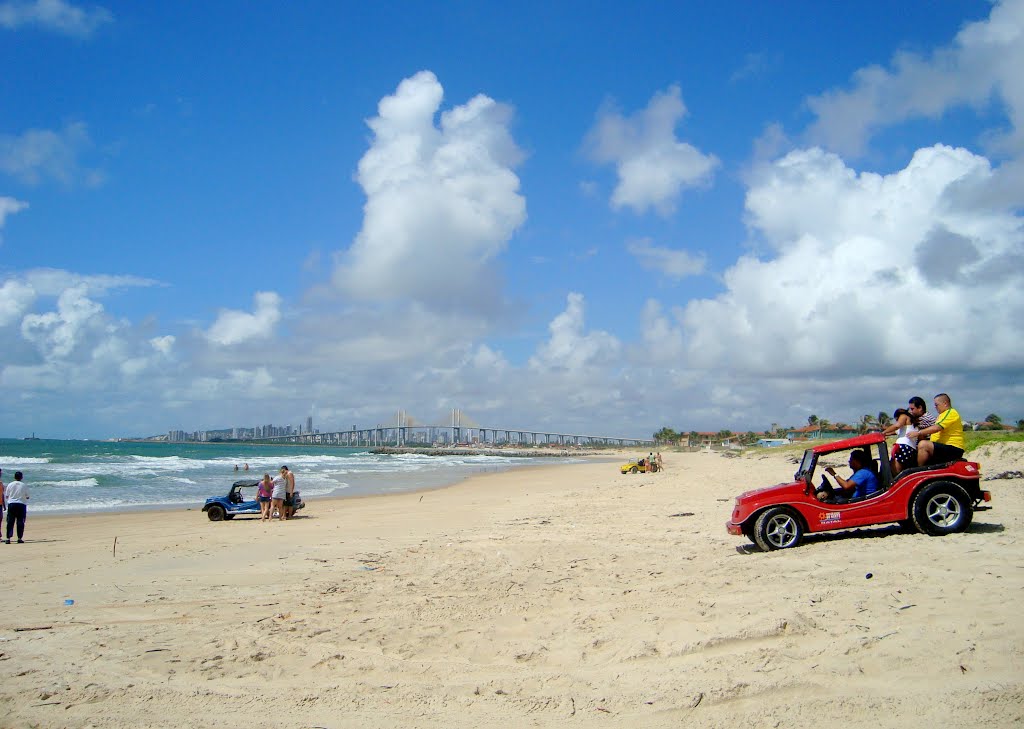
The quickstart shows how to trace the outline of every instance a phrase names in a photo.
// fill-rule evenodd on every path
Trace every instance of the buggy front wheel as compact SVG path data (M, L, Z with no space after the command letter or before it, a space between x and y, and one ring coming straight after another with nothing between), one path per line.
M753 532L755 544L763 551L770 551L798 546L803 534L803 527L797 515L789 509L782 507L775 507L765 510L756 520Z

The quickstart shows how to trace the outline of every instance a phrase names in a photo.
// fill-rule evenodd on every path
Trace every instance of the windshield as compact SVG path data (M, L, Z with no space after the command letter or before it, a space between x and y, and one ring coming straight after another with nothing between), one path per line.
M804 452L803 458L798 469L794 476L794 480L805 480L811 477L815 463L815 452L811 449L809 449Z

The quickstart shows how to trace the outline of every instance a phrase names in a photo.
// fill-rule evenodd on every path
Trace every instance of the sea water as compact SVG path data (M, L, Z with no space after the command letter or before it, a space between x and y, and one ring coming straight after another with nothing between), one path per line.
M0 439L0 467L4 484L13 480L15 471L22 471L31 496L29 507L33 513L76 513L164 507L201 507L207 497L226 495L235 480L258 480L265 473L275 476L283 464L295 473L297 489L308 502L320 496L384 494L445 486L471 475L540 463L551 463L553 459L482 455L437 456L414 454L372 454L365 449L295 445L218 444Z

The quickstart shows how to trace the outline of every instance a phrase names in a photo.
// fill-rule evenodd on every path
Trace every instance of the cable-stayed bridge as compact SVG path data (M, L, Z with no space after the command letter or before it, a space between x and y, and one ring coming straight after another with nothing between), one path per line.
M272 442L357 447L449 446L466 445L474 446L495 445L538 446L558 446L562 447L590 445L628 446L654 445L653 439L583 434L561 433L543 430L479 425L460 410L451 410L451 422L447 424L421 424L404 411L399 411L394 423L332 432L295 434L264 439Z

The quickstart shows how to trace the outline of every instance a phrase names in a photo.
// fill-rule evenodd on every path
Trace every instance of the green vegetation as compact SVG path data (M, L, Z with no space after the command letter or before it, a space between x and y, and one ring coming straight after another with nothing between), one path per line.
M667 443L676 445L682 436L683 435L670 428L664 427L653 434L653 438L658 444Z
M968 452L978 447L989 443L998 442L1024 442L1024 430L1011 431L1003 430L996 431L992 430L980 430L978 431L965 431L965 450Z

